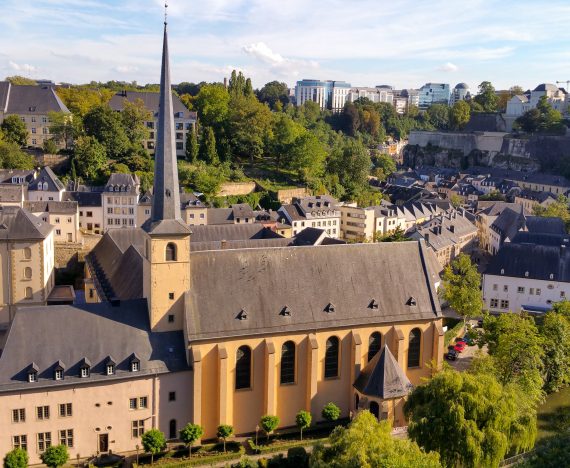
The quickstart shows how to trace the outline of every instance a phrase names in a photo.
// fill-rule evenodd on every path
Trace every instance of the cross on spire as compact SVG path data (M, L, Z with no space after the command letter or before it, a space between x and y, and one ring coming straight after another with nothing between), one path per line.
M164 24L167 25L168 9L167 11L168 6L168 2L166 1L165 0L164 9Z

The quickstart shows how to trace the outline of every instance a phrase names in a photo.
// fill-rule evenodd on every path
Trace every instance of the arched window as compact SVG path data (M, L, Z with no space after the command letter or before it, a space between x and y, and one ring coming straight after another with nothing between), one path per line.
M333 336L329 338L326 342L325 359L325 367L324 374L325 378L329 378L338 377L339 373L339 339Z
M25 247L23 253L24 251L24 259L28 260L31 259L32 253L31 249L29 247Z
M378 332L374 332L370 335L369 339L368 354L368 361L369 361L380 351L381 345L382 335Z
M177 259L176 245L173 243L168 243L166 247L166 253L165 258L166 256L166 261L176 261Z
M413 367L420 367L421 336L421 331L418 327L411 330L409 335L408 356L408 362L407 364L408 368Z
M32 277L32 268L30 267L26 267L24 270L24 278L27 279L31 279Z
M178 435L177 432L177 423L176 419L172 419L169 423L169 439L176 439Z
M31 287L26 287L25 292L25 298L28 299L32 299L33 297L33 291Z
M280 380L281 384L287 384L295 382L295 343L292 341L287 341L282 345L281 358L281 367Z
M236 357L236 376L235 389L246 389L251 388L251 349L247 346L242 346L237 350Z
M377 418L375 419L379 419L379 412L380 414L379 408L379 404L375 401L371 401L369 406L370 412Z

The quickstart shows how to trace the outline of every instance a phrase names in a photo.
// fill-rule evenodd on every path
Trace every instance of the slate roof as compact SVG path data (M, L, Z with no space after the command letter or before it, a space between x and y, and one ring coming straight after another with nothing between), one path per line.
M424 238L427 244L429 244L434 250L438 251L451 245L460 244L466 236L472 235L477 233L477 228L474 224L473 216L468 213L454 212L438 216L418 226L410 233L407 236L414 239Z
M35 170L28 170L6 169L0 169L0 183L12 183L12 177L23 177L26 183L30 182L34 179L35 175Z
M22 184L18 184L6 183L4 184L0 184L0 203L19 202L23 201L26 197L27 187Z
M501 235L501 239L503 240L507 238L512 239L518 231L524 227L525 223L525 219L522 205L518 205L516 212L514 209L508 208L501 212L500 214L491 226L491 229Z
M400 398L409 394L413 386L386 345L385 345L381 352L377 353L364 368L360 373L353 386L361 393L367 396L385 399Z
M249 223L245 224L236 224L206 225L192 226L191 249L193 243L203 242L220 241L224 240L228 241L233 240L260 239L266 239L283 238L280 235L258 223Z
M49 235L53 227L27 211L21 208L13 206L0 206L0 240L43 240Z
M77 201L79 208L88 207L102 207L102 192L64 192L63 197L62 196L63 201Z
M526 216L525 223L525 229L530 232L537 233L553 234L558 235L565 235L566 233L565 225L562 219L555 217L546 217L530 216Z
M238 249L248 249L271 248L287 247L293 244L292 239L286 238L264 238L260 239L247 239L225 240L202 241L196 242L192 241L190 245L191 253L203 251Z
M533 91L537 92L544 91L548 91L555 92L559 90L559 89L556 85L547 83L541 83L543 84L539 84Z
M43 188L39 190L38 185L40 183L47 183L47 191L53 192L57 192L65 190L65 186L54 173L51 168L46 166L39 171L38 177L29 184L29 190L34 191L40 190L45 191Z
M0 362L0 392L57 387L134 378L140 375L151 375L188 369L186 362L183 332L171 332L151 333L146 300L120 302L116 307L110 303L84 304L80 306L61 305L29 307L18 310L10 327ZM27 370L33 362L38 367L38 382L32 383L27 382ZM59 361L64 364L64 380L56 381L53 377L53 369ZM109 376L105 374L105 362L112 355L116 363L116 373ZM79 369L84 360L92 364L90 376L86 378L79 378ZM134 354L140 359L140 372L130 372L130 361ZM30 330L41 330L30 339Z
M0 90L0 103L6 114L46 114L51 111L69 113L68 109L58 96L53 86L45 86L15 85L9 84L3 86L3 90Z
M516 243L505 243L498 254L492 258L485 273L487 275L507 276L511 277L526 278L549 281L570 282L570 253L568 253L570 246L566 247L547 245ZM554 276L550 278L551 273Z
M461 171L461 174L474 176L479 175L483 175L495 177L499 177L516 182L521 183L523 182L557 186L566 188L570 187L570 181L564 177L554 174L549 174L541 172L534 172L534 173L497 168L477 166L475 166Z
M191 288L186 294L186 332L190 341L225 337L326 329L335 327L429 319L442 316L426 255L432 254L420 242L403 242L399 243L355 244L308 247L290 247L270 249L225 250L192 253ZM368 308L372 298L379 302L379 309ZM287 306L292 312L290 316L282 316L280 311ZM326 312L325 307L331 303L335 305L335 312ZM248 315L245 321L236 318L242 310ZM415 298L417 306L406 305L411 297Z
M74 201L34 201L36 202L24 201L24 208L32 213L42 213L47 212L57 214L77 214L78 208L78 203Z
M550 192L535 191L528 189L523 189L515 196L529 200L536 201L542 203L550 198L556 200L557 196Z
M119 111L123 110L125 101L134 102L139 99L143 101L145 108L153 113L154 116L158 114L160 94L159 92L146 92L124 91L116 94L112 97L109 103L110 107L114 110ZM189 119L196 119L196 112L190 111L187 109L176 94L172 92L172 102L174 115L182 112L182 118Z
M143 279L142 271L145 240L145 233L139 228L133 229L116 229L108 230L98 243L86 257L87 265L94 277L97 290L102 299L110 300L114 298L125 299L141 298L143 294Z
M119 173L113 173L108 180L104 188L104 192L112 192L117 190L111 190L111 188L120 187L122 192L131 194L138 195L137 185L140 184L138 176L129 174Z
M293 204L305 215L309 213L324 212L329 212L329 215L333 215L338 209L339 201L328 195L318 195L316 196L304 197L295 201Z
M570 246L570 235L566 234L562 235L558 234L553 234L536 232L520 231L515 236L511 241L511 243L521 243L545 245L555 246L568 245Z

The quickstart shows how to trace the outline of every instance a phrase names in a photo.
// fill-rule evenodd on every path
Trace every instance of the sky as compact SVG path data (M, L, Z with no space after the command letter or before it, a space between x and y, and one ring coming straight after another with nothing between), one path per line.
M168 10L169 41L173 82L221 81L234 69L243 70L257 88L274 79L292 86L302 78L345 80L356 86L392 85L397 88L417 88L427 82L466 83L474 90L481 81L490 80L498 90L520 85L527 90L541 83L570 80L570 0L199 0L170 0ZM159 82L164 3L160 0L0 0L0 77L18 75L74 83L114 80L143 83Z

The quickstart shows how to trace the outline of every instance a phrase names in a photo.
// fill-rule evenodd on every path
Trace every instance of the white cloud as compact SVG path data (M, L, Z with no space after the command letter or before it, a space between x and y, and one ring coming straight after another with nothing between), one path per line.
M19 64L9 60L9 64L10 68L16 71L28 73L34 72L38 71L37 67L34 66L29 64Z
M136 72L140 69L139 68L135 66L125 65L120 65L116 67L113 69L120 73L125 74Z
M243 51L247 54L252 56L268 64L273 65L277 65L281 64L286 61L284 57L279 54L273 51L263 42L257 42L243 47Z
M285 58L280 54L274 51L263 42L257 42L242 47L243 52L261 62L270 66L271 71L276 74L283 77L291 76L298 77L303 71L305 72L319 68L318 62L311 60L302 60Z
M459 68L458 66L450 62L447 62L437 68L437 70L447 72L457 72Z

